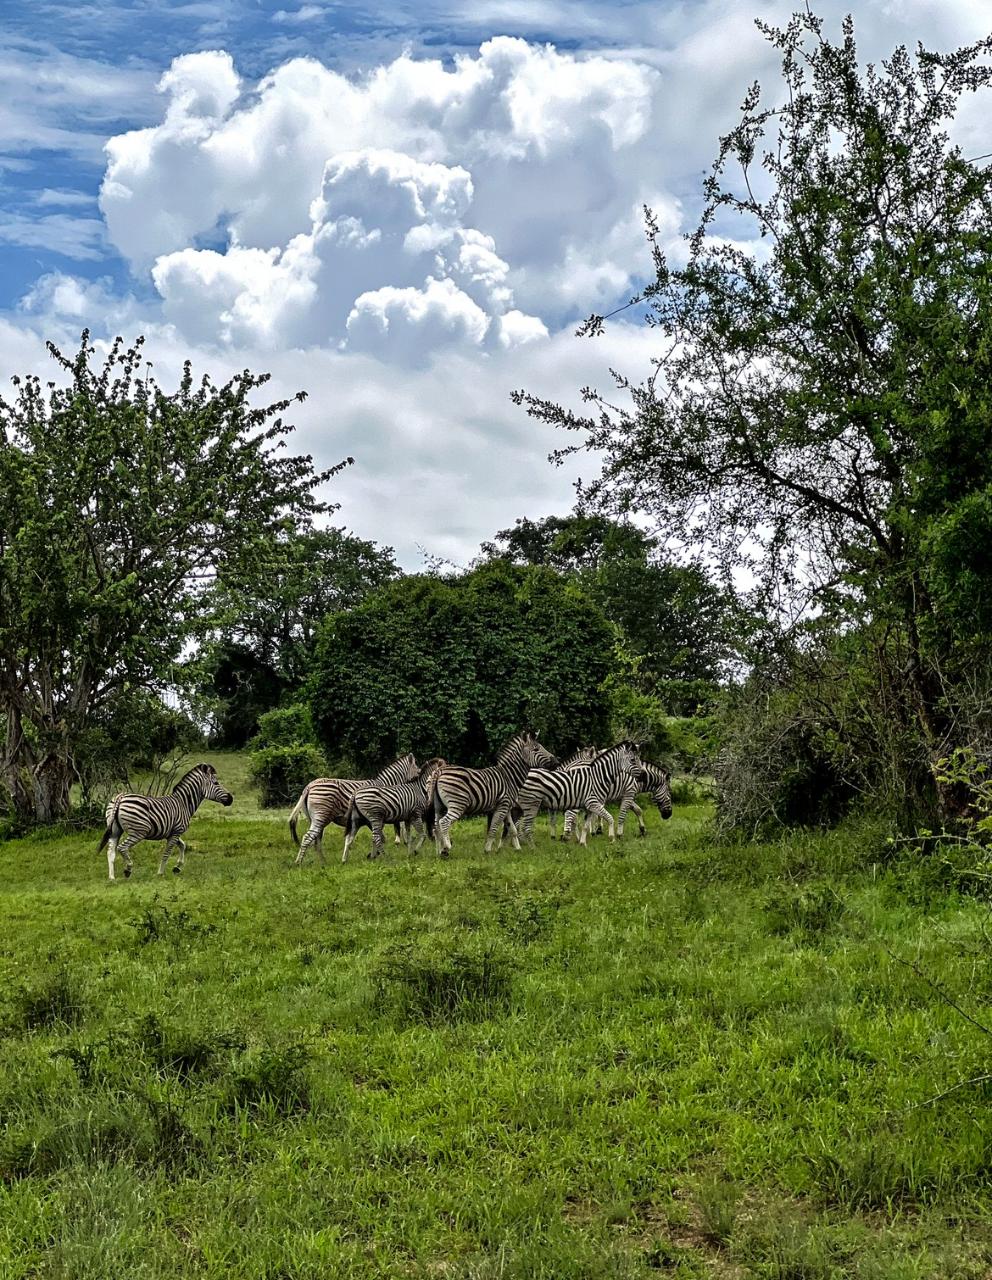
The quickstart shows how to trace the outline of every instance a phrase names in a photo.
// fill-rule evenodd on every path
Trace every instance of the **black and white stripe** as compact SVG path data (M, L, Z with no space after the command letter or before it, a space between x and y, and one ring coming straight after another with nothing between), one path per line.
M208 799L230 807L234 797L220 785L214 766L201 762L183 776L170 794L163 796L124 793L116 795L108 806L106 816L107 825L99 849L107 845L109 880L115 880L115 862L118 851L125 861L124 877L130 877L133 866L130 850L139 842L148 839L167 841L160 860L158 875L163 874L170 853L178 846L179 856L173 871L178 875L184 865L186 846L180 837L187 829L194 814L202 801Z
M629 776L625 779L620 779L616 791L607 799L606 804L619 802L620 806L617 821L617 835L623 837L626 814L633 811L638 823L640 836L644 836L646 831L641 808L636 802L637 796L643 792L649 793L656 804L663 819L669 819L672 815L672 803L670 785L670 774L665 768L642 760L642 771L639 777ZM574 809L566 813L562 840L568 840L574 829L578 813ZM598 830L602 830L602 819L597 817ZM588 834L595 834L590 821Z
M591 763L598 753L598 749L590 745L580 748L561 765L562 770L571 770L578 766ZM557 838L557 827L558 809L552 808L549 812L549 820L552 839Z
M321 778L313 780L306 786L289 817L289 825L293 843L297 842L297 820L301 812L308 818L310 825L299 846L294 865L300 865L310 847L314 845L322 863L325 859L322 847L322 836L327 825L332 822L344 827L352 796L361 788L373 786L386 786L416 781L419 773L419 767L412 753L408 753L387 766L374 777L362 779Z
M576 766L567 771L531 770L516 799L521 813L521 834L533 843L533 825L535 816L542 807L568 811L573 809L604 816L608 822L611 840L615 837L613 819L605 807L606 799L614 792L620 780L640 773L641 765L637 744L626 740L599 754L590 764ZM583 824L579 836L580 843L585 844L585 828Z
M428 832L434 832L439 856L451 850L450 829L459 818L482 814L491 815L484 851L489 852L517 800L517 794L530 768L558 766L558 760L541 745L533 733L516 735L502 748L494 766L479 769L462 766L446 766L436 778L433 789L433 804L427 815ZM514 847L520 849L516 828L511 817L509 825Z
M425 838L424 816L430 800L429 795L432 783L447 762L439 757L430 760L423 766L416 782L399 784L390 787L376 786L360 788L352 797L346 819L346 832L342 861L347 861L350 848L361 826L370 826L373 837L373 850L369 857L377 857L383 853L385 845L383 830L386 824L406 824L408 835L408 852L417 853ZM414 829L419 837L414 847Z

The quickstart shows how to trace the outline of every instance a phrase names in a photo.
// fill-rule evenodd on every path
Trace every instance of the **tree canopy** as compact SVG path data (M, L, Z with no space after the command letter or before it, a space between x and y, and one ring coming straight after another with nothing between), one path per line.
M292 400L254 406L251 397L269 379L246 371L219 387L206 376L197 381L188 362L175 392L164 392L143 364L141 338L129 349L117 338L101 363L85 332L78 352L70 358L48 345L65 383L43 385L39 377L16 378L13 401L0 400L0 707L5 721L1 776L18 812L47 820L67 811L76 753L89 720L123 691L167 686L186 645L204 633L215 608L209 587L218 574L248 577L288 518L303 526L328 508L317 492L338 468L315 472L310 456L286 454L280 449L292 428L283 416Z
M888 618L907 648L914 712L931 761L950 750L960 725L954 698L947 696L963 637L972 637L992 598L992 560L986 554L992 523L992 173L954 145L947 131L963 96L989 87L992 37L952 53L899 49L878 66L861 67L851 19L835 44L817 16L805 11L783 28L761 27L782 56L783 91L764 103L758 84L746 94L739 123L721 142L698 225L687 239L684 266L669 258L649 217L656 276L642 296L661 348L649 378L640 384L622 382L627 408L587 388L588 413L573 414L546 400L519 393L532 414L583 435L579 445L603 457L603 471L583 497L598 512L646 511L663 533L712 554L729 579L746 568L772 611L786 603L794 619L806 607L825 619ZM596 333L604 321L592 316L585 332Z

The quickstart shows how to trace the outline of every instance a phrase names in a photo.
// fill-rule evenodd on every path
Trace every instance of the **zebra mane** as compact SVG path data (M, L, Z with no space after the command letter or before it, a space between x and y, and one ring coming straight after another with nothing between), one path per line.
M497 762L501 762L516 754L528 739L534 736L531 732L527 732L517 734L504 744L497 755Z
M190 769L180 778L172 789L173 794L180 791L182 787L196 776L216 777L216 771L213 765L201 762Z
M630 740L625 740L598 752L589 763L593 764L600 760L613 755L625 748L636 751L638 745Z

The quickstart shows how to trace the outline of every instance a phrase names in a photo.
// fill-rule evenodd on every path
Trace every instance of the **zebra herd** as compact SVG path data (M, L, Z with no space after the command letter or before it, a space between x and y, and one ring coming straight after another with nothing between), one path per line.
M577 829L577 841L584 846L593 819L607 824L610 840L623 833L626 814L634 811L641 836L646 832L636 796L649 791L663 818L672 816L670 776L666 768L641 760L639 745L628 739L604 750L586 746L562 763L529 732L516 735L500 750L495 764L485 769L450 764L438 756L419 766L412 753L400 757L371 779L320 778L308 783L289 816L290 834L299 846L294 865L300 866L311 847L324 862L322 836L331 822L346 829L342 859L346 862L357 833L365 825L372 830L374 858L385 851L384 827L393 825L397 844L405 837L411 855L431 836L441 857L452 850L451 829L460 818L485 815L488 820L485 853L500 845L507 832L518 850L521 837L533 845L534 819L542 809L550 810L552 836L556 836L556 816L564 812L563 841ZM204 798L230 806L234 797L219 784L214 766L202 763L188 772L167 797L117 794L106 808L106 827L100 847L108 846L109 879L114 880L116 854L123 856L125 878L132 874L131 848L143 839L166 840L158 871L162 875L172 850L180 850L173 872L181 873L186 847L181 837ZM308 830L299 840L296 825L301 814L308 819ZM616 801L620 806L617 824L606 806Z

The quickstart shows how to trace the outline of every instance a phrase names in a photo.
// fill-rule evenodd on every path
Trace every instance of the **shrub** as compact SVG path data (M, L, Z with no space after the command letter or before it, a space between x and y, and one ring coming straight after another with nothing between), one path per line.
M259 789L261 806L265 808L278 807L294 803L308 782L327 773L327 763L319 749L311 745L269 746L251 754L249 766L249 776L252 784Z
M310 745L315 746L317 741L309 708L299 703L270 711L259 717L258 733L248 742L248 750L255 752L274 747Z

